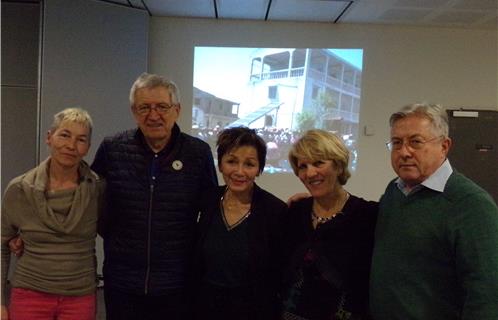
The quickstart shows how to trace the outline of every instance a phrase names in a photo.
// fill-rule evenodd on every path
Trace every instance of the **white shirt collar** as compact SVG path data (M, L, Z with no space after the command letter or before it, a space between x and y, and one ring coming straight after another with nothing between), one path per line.
M406 185L402 180L398 177L395 182L400 190L406 195L411 194L418 191L423 187L425 187L439 192L443 192L446 184L453 170L447 158L440 167L436 171L420 184L410 189Z

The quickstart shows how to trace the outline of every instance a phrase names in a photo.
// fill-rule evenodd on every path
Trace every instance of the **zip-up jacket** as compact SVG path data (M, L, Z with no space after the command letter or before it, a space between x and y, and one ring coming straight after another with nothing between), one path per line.
M218 184L211 151L207 143L181 132L175 123L170 141L166 147L158 153L154 153L147 144L140 129L129 130L105 139L100 145L91 169L106 178L107 184L106 197L107 209L99 223L99 231L104 239L104 282L106 287L132 294L163 295L185 287L190 276L192 249L201 190Z

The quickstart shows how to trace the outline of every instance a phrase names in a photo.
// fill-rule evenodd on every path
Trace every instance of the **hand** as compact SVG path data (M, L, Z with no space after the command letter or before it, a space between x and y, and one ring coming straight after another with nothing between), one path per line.
M12 253L17 257L18 257L22 256L24 248L24 244L20 236L16 236L9 241L9 247Z
M1 305L1 310L0 312L1 316L1 320L9 320L9 316L7 307L5 305Z
M311 197L311 194L302 192L304 193L297 193L291 196L287 201L287 206L291 207L292 202L296 202L296 201L310 197Z

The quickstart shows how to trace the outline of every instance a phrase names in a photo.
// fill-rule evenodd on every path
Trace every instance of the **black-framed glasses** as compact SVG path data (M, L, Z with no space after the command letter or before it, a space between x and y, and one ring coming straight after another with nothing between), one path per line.
M159 104L154 104L156 105L148 104L142 104L135 107L136 112L141 115L147 115L154 109L157 113L162 114L167 114L172 108L176 106L176 104L171 104L161 103Z
M430 139L426 140L425 140L421 138L410 138L405 140L403 139L394 138L386 143L387 149L390 151L397 151L402 149L405 144L411 149L414 150L418 150L423 148L425 144L434 141L443 137L444 136L437 136Z

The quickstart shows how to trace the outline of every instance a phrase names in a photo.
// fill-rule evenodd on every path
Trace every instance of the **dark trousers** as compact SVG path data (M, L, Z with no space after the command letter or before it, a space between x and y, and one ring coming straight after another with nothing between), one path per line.
M250 309L251 303L247 289L235 288L226 288L208 284L203 284L200 290L195 308L197 320L205 319L228 320L250 320Z
M166 295L155 296L145 295L138 295L126 293L110 288L105 287L104 294L106 310L106 320L155 320L159 319L176 320L185 320L187 317L187 309L186 298L182 289L177 292L173 292Z
M255 301L254 293L248 288L228 288L204 283L198 291L197 302L195 308L196 320L208 319L223 320L272 320L277 319L276 312L278 305L268 305L264 307Z

